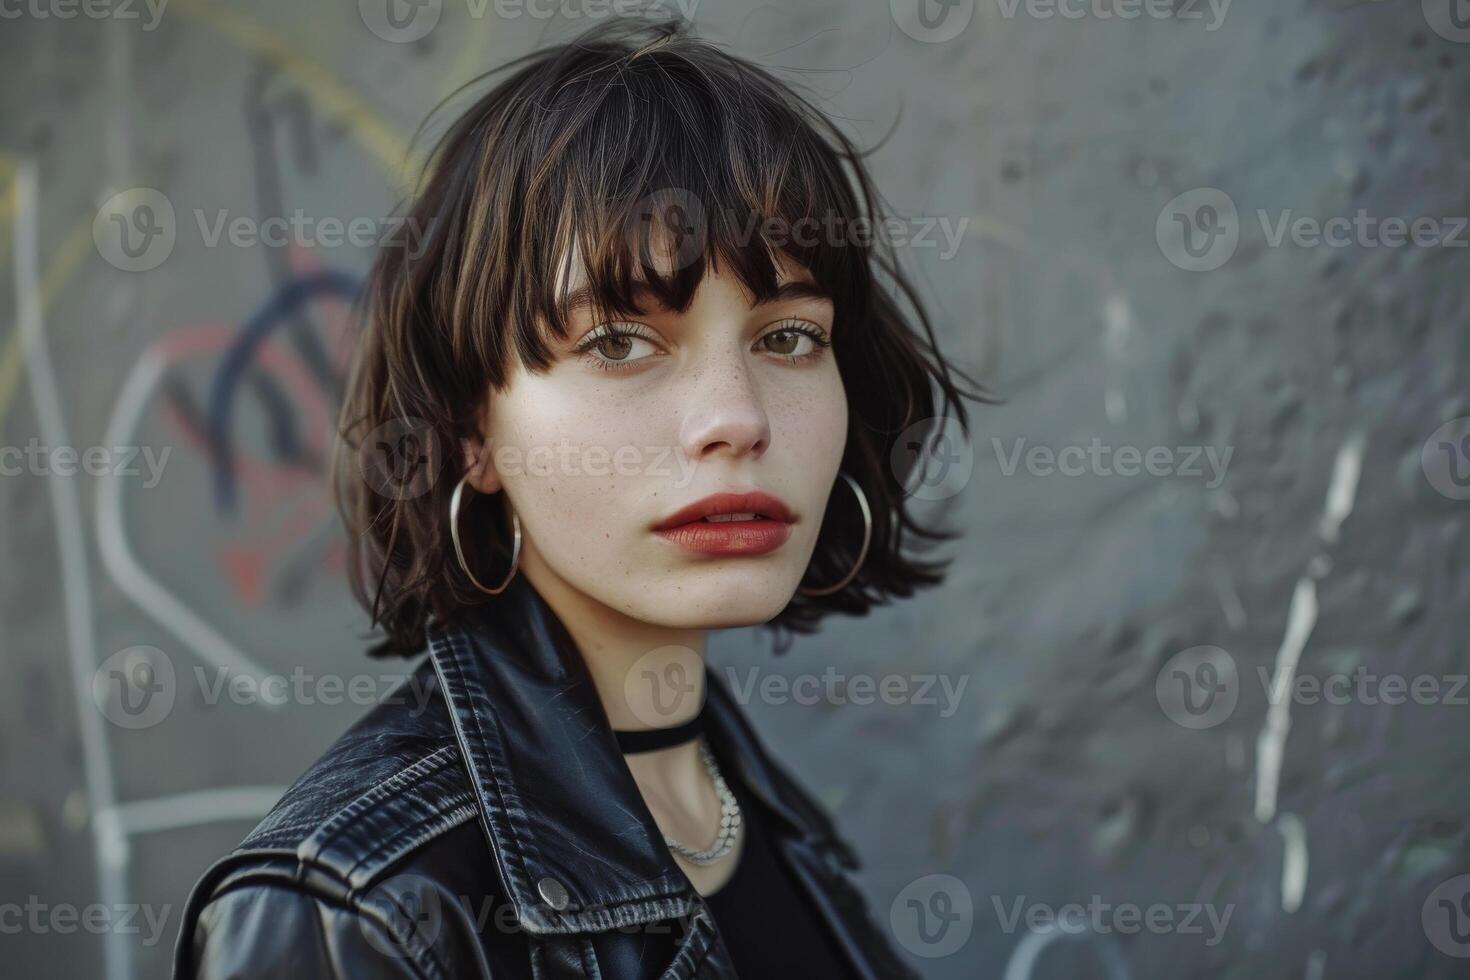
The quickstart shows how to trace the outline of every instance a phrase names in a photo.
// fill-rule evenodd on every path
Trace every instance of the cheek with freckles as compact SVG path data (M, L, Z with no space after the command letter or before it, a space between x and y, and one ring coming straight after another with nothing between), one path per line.
M630 406L607 405L604 398L593 404L572 385L560 385L533 379L517 385L493 403L491 435L502 459L517 464L498 466L503 483L515 505L528 539L553 570L568 580L628 573L629 549L641 525L637 499L647 461L650 430L646 410L642 416Z

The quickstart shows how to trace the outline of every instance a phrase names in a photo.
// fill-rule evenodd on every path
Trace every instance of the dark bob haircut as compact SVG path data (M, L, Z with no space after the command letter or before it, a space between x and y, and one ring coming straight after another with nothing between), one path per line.
M557 285L579 256L598 312L637 313L640 284L668 310L686 310L708 267L732 270L759 301L773 297L779 254L803 267L834 302L834 352L851 408L842 468L859 482L872 506L873 534L867 559L848 586L828 596L797 595L769 624L782 651L782 632L809 633L829 611L860 615L878 604L940 581L947 561L925 561L913 553L954 535L915 520L905 490L918 447L895 445L905 430L928 420L952 418L969 433L963 398L994 402L985 389L943 361L922 303L879 235L772 234L772 229L876 228L884 217L860 152L818 109L767 72L691 35L681 23L634 21L596 29L569 43L534 52L490 73L511 72L455 119L434 146L404 221L414 239L381 247L358 307L363 327L343 405L332 486L349 533L349 571L353 592L387 634L373 655L409 655L421 649L430 615L450 623L464 604L497 601L475 590L454 559L448 522L453 479L431 479L421 493L388 493L342 466L343 455L379 450L385 431L417 430L420 443L440 453L430 461L457 477L464 470L460 439L477 436L490 389L504 390L518 357L531 372L548 369L555 359L548 340L568 333ZM853 496L835 487L804 584L817 588L840 580L854 564L861 541L862 519ZM478 568L507 568L510 534L502 509L482 505L460 515ZM679 243L673 261L659 265L653 255L670 241Z

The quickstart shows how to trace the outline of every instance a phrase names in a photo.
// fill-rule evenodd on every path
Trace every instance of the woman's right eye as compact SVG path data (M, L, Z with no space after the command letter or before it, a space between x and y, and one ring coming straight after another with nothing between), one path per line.
M590 360L594 366L607 371L627 367L657 353L657 347L648 339L626 325L618 327L600 327L582 341L576 349L577 353Z

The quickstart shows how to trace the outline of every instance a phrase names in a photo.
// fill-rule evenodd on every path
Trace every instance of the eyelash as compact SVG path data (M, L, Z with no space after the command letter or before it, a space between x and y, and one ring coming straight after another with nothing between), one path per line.
M574 353L589 361L598 369L612 372L631 369L644 359L632 361L616 361L597 356L593 351L600 341L611 338L628 337L657 343L642 325L635 322L628 322L618 326L604 325L597 327L574 348ZM820 328L808 321L791 318L778 322L773 329L762 335L756 342L761 343L768 337L785 333L796 333L810 338L814 344L814 349L806 354L772 354L794 364L807 362L822 357L832 342Z

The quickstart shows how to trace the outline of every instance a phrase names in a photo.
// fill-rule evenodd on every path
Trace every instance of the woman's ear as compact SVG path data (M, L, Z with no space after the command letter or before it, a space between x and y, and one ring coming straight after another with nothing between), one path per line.
M493 438L486 438L485 434L489 429L489 399L478 406L475 413L475 433L460 440L464 467L461 476L467 476L469 485L481 494L492 494L501 490L503 485L494 465L493 455Z
M493 494L502 489L502 484L493 464L493 455L490 442L479 437L470 437L461 439L462 452L465 468L463 474L468 476L468 484L481 494Z

